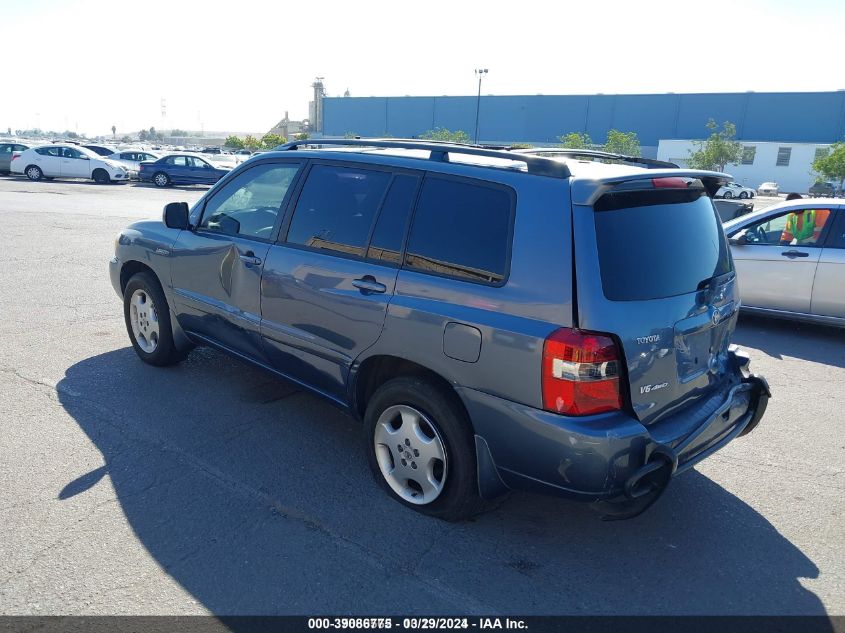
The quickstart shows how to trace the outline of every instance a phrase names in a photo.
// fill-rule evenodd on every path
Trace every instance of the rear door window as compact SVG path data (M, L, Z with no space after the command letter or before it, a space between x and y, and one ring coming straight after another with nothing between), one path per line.
M331 165L318 164L311 168L296 205L287 235L287 242L312 248L363 257L376 213L383 201L392 177L390 172Z
M394 177L377 220L367 252L367 258L396 264L400 263L402 243L405 233L406 226L420 179L416 176L401 174Z
M496 285L504 282L508 271L515 194L509 188L477 181L427 176L423 184L413 222L404 263L407 268L472 281Z
M694 292L702 282L729 272L733 269L723 230L712 203L700 185L685 189L650 189L606 194L595 205L594 219L603 291L607 299L614 301L631 301L655 299Z

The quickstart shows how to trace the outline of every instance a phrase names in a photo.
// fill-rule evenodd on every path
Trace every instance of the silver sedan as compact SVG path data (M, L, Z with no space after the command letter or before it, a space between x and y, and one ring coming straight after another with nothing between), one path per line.
M778 317L789 318L845 327L845 201L833 199L806 199L781 203L724 223L737 272L743 311Z

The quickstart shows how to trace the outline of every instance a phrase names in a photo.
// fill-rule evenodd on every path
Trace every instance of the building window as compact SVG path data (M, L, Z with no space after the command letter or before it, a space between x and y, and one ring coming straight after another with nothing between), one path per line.
M753 165L756 154L756 146L743 146L743 152L741 162L742 165Z
M776 166L789 166L791 155L792 147L779 147L777 157Z
M817 147L815 150L814 161L827 157L829 154L829 148L825 147Z

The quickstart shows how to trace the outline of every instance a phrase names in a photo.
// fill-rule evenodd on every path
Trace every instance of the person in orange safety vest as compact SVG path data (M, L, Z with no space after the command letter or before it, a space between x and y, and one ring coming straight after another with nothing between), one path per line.
M804 209L789 214L780 240L781 244L816 244L830 214L828 209Z

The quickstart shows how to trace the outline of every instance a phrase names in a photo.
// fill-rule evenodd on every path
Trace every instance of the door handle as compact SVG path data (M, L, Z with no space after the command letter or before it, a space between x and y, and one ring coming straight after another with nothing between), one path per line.
M262 260L255 256L254 252L250 250L243 254L239 254L239 259L246 264L247 267L252 266L261 266Z
M367 294L382 293L386 292L386 286L376 281L375 277L371 275L365 275L364 277L352 280L352 285L360 290L362 294Z
M786 251L781 253L781 255L787 257L791 258L800 257L808 257L810 253L795 250Z

